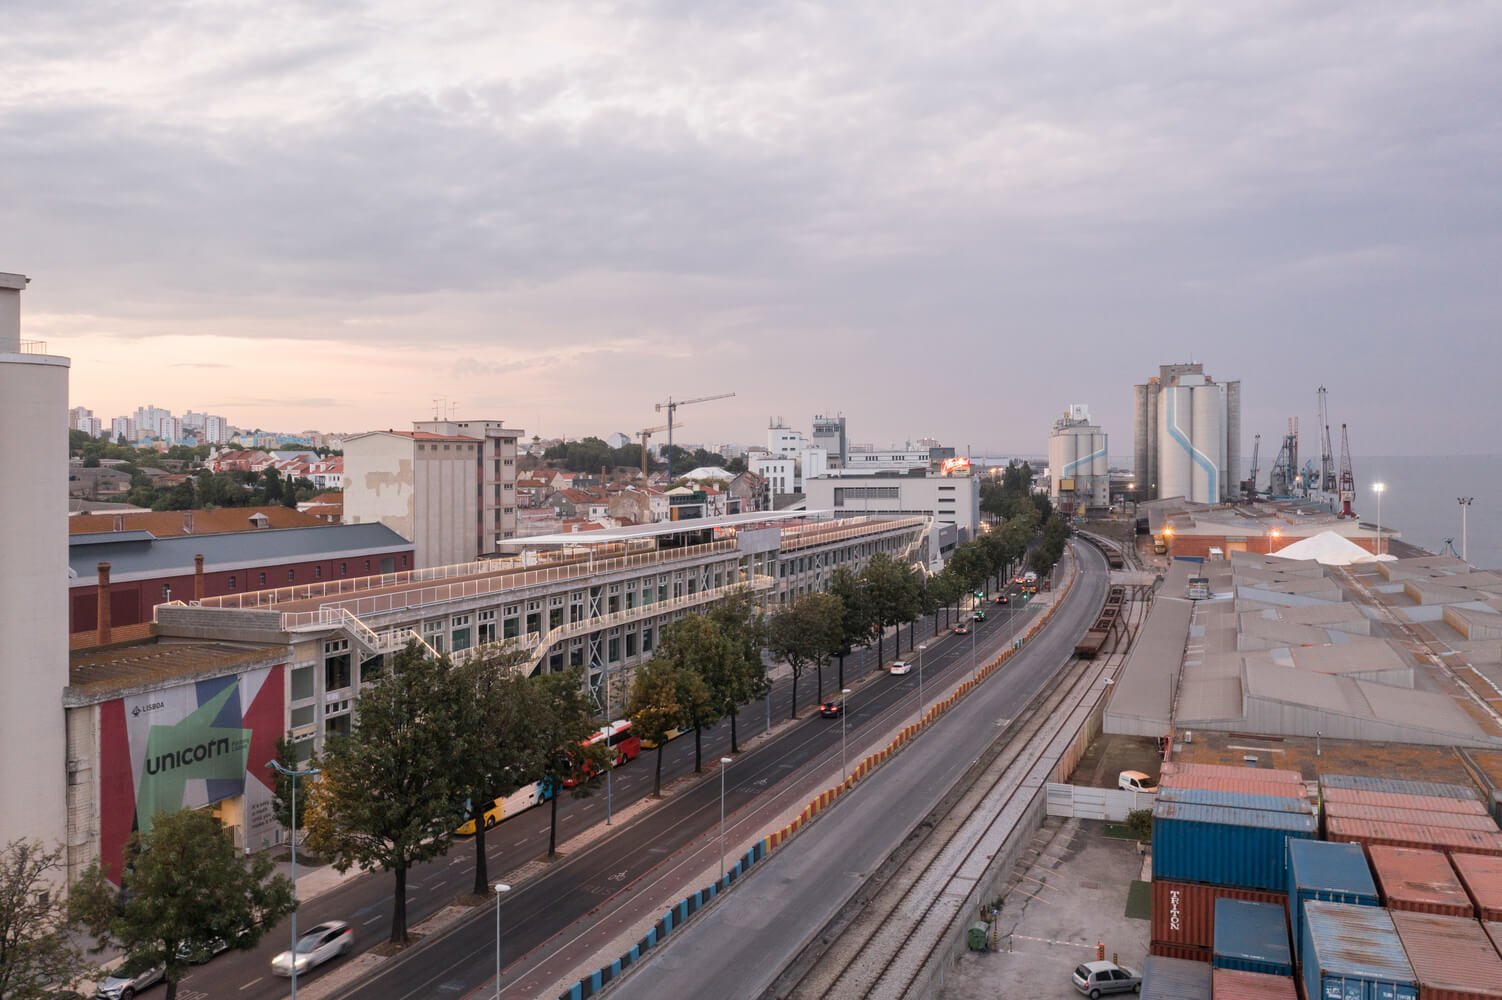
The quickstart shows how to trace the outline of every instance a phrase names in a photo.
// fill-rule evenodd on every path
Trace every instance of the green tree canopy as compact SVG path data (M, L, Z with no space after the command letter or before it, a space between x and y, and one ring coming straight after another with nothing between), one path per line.
M841 599L832 592L813 592L802 596L772 616L767 625L767 647L774 655L788 662L793 678L791 717L797 718L798 681L807 667L838 653L846 645L845 609Z
M742 590L711 606L708 614L727 642L726 658L713 670L705 673L712 701L722 716L728 716L731 723L731 753L739 753L737 719L739 707L767 692L769 685L762 653L766 643L766 622L748 592Z
M536 681L536 739L543 752L542 777L552 796L548 857L556 856L557 820L557 794L568 782L576 782L575 795L586 795L599 774L613 763L614 752L603 744L581 745L598 727L594 719L594 707L582 684L582 670L539 675Z
M47 850L41 842L16 839L0 850L0 996L9 1000L42 1000L55 995L53 990L85 977L93 977L96 972L85 959L81 948L69 933L70 925L64 894L57 890L65 878L61 849Z
M680 728L686 712L678 697L680 687L679 666L668 661L654 658L635 670L628 700L628 710L633 726L644 741L656 743L653 797L660 798L663 751L670 733Z
M654 658L671 664L679 670L675 675L679 681L678 700L684 711L684 722L695 729L695 772L702 771L702 727L714 723L718 706L711 678L722 681L734 671L733 662L740 654L716 621L707 615L692 614L664 627Z

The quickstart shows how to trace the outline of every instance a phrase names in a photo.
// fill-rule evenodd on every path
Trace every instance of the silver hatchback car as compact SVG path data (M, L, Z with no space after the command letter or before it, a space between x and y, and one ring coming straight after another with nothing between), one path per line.
M1141 992L1141 978L1136 972L1108 961L1094 961L1081 964L1074 970L1072 981L1076 990L1095 1000L1105 994Z

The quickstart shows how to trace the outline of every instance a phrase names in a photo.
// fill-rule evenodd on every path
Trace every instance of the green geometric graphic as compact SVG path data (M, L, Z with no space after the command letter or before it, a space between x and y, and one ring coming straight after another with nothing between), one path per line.
M159 812L172 812L182 808L186 782L192 779L242 779L246 769L252 730L212 726L212 721L235 690L235 685L228 685L219 694L175 725L152 726L149 732L136 803L138 827L143 834L150 832L153 816Z

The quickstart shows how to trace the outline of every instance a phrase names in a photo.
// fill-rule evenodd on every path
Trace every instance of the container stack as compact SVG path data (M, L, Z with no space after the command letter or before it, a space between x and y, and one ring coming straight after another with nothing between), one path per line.
M1271 905L1281 913L1287 902L1286 845L1289 838L1304 840L1315 837L1318 825L1299 773L1212 765L1165 764L1154 812L1151 955L1208 963L1214 958L1217 903L1222 900Z
M1372 870L1389 910L1432 914L1475 919L1475 908L1450 863L1443 853L1438 851L1376 845L1368 849Z
M1215 902L1214 941L1212 965L1214 969L1230 969L1292 978L1294 972L1293 956L1290 946L1284 906L1278 904L1221 899Z
M1502 959L1481 924L1472 919L1418 912L1394 911L1391 915L1397 933L1411 966L1423 1000L1499 1000L1502 996Z
M1215 968L1212 973L1212 1000L1297 1000L1296 982L1293 978L1238 970Z
M1419 1000L1418 982L1388 910L1379 908L1312 900L1304 903L1300 954L1305 998L1316 1000L1327 998L1352 998L1356 1000Z
M1336 902L1341 904L1376 907L1380 905L1380 897L1365 854L1360 845L1298 840L1288 843L1289 860L1288 909L1292 941L1297 953L1302 943L1302 919L1305 905L1312 901Z
M1146 958L1140 994L1142 1000L1204 1000L1212 994L1211 969L1208 964L1153 955Z
M1502 921L1502 858L1487 856L1456 853L1450 859L1480 919L1485 922Z
M1502 856L1502 832L1473 791L1462 786L1442 783L1341 775L1324 775L1320 778L1326 840L1356 842L1370 847L1379 845Z

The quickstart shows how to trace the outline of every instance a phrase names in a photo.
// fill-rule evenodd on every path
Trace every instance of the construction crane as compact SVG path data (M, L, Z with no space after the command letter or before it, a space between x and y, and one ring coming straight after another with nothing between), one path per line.
M644 480L648 473L648 444L652 435L659 432L670 430L669 425L665 424L640 430L636 433L640 439L642 472ZM681 423L673 425L681 428Z
M1298 485L1298 440L1297 417L1288 420L1288 432L1284 438L1270 474L1269 493L1270 497L1290 498Z
M1321 426L1322 440L1321 462L1318 489L1328 494L1334 492L1337 486L1334 459L1332 452L1327 402L1327 387L1319 386L1317 392L1318 418Z
M1254 448L1252 454L1248 479L1242 483L1242 489L1245 499L1250 500L1256 499L1260 449L1260 432L1254 436Z
M667 448L668 460L668 480L670 484L673 477L673 439L672 434L675 410L680 406L733 397L735 393L732 392L680 400L675 400L670 396L667 401L656 404L655 410L659 412L667 411L668 444Z
M1342 442L1339 475L1339 494L1341 505L1340 518L1356 518L1353 508L1355 488L1346 424L1341 424Z

